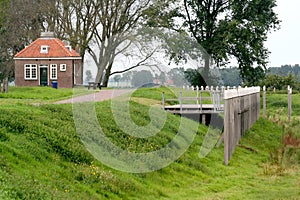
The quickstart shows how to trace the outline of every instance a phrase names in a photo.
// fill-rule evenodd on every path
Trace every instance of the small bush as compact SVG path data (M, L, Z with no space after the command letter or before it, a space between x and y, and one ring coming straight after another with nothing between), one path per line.
M282 170L285 170L292 166L300 164L299 156L300 154L300 138L298 138L290 129L287 133L282 136L281 145L281 146L270 151L270 157L271 161L270 165L273 165L272 170L274 173L274 168L276 168L276 172L279 172L276 174L282 174ZM270 173L270 166L268 168L268 165L265 169L266 173Z
M7 133L5 128L0 128L0 141L3 142L10 140L9 139L9 135Z

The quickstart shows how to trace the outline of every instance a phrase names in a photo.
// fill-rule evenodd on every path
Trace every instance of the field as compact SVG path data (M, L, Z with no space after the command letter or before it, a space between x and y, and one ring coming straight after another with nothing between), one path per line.
M246 134L235 151L228 167L223 164L223 146L214 148L205 158L199 158L199 151L205 137L208 132L208 128L188 119L187 123L190 127L197 126L197 132L191 145L183 155L165 168L149 173L126 173L107 167L93 157L83 144L75 129L72 108L72 104L58 105L53 102L71 97L73 92L69 89L38 88L10 88L9 94L0 94L0 199L297 199L300 195L300 172L298 168L300 163L299 141L300 119L300 94L294 94L293 99L293 112L291 124L287 124L287 94L267 94L267 119L261 118ZM105 134L116 145L129 152L146 152L158 150L170 142L179 128L180 117L172 115L167 115L166 122L161 130L155 136L147 138L135 138L123 132L116 123L111 108L111 101L96 103L97 118ZM130 103L130 116L135 123L141 126L146 126L151 120L149 116L150 105L159 105L161 98L161 92L165 91L167 98L175 98L173 92L165 88L151 88L137 90L132 96ZM82 94L88 92L83 89Z

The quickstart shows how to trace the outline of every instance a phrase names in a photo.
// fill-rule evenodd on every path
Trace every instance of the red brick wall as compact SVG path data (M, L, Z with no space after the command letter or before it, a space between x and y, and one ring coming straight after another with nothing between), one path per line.
M30 60L15 60L15 82L16 86L39 86L40 84L40 80L39 76L40 74L40 70L39 66L42 65L48 65L48 85L51 86L51 82L53 81L57 81L58 83L58 87L66 88L70 88L74 86L73 73L74 67L73 63L75 65L76 84L82 84L81 60L56 60L52 59L48 60L36 60L32 59ZM24 65L26 64L37 64L37 71L38 79L36 80L25 80L24 75ZM50 65L52 64L56 64L57 66L57 80L51 80L50 77ZM66 64L66 71L60 71L60 64Z
M75 72L75 85L79 85L83 84L83 78L82 61L80 60L74 60Z

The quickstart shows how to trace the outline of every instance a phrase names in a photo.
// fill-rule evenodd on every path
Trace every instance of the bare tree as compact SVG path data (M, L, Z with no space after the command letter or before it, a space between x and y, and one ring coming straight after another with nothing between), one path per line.
M95 82L102 83L106 86L109 78L112 74L125 72L142 65L150 65L148 61L154 55L155 49L147 47L144 39L140 30L149 20L149 15L154 15L153 10L158 2L155 0L67 0L50 0L42 5L49 10L49 14L45 16L51 30L55 30L58 37L69 41L72 47L80 51L80 54L84 60L86 51L90 54L98 69ZM125 69L111 73L116 59L119 55L124 55L128 57L135 57L136 62L131 64Z
M71 46L79 52L82 58L82 67L84 61L85 55L91 40L93 39L94 29L98 26L99 22L97 18L97 14L99 11L99 4L97 1L85 0L50 0L44 2L43 5L45 10L49 10L45 16L45 21L49 22L49 27L50 31L54 31L58 37L69 42ZM83 73L83 66L82 68L82 75Z
M40 33L42 26L43 18L41 14L40 5L38 0L8 0L4 1L1 1L0 8L0 72L1 74L0 81L10 79L13 77L14 70L14 66L13 57L17 52L24 48L24 46L28 44L38 37ZM36 12L32 12L33 9Z
M104 76L103 86L106 86L110 75L112 75L111 71L116 57L121 54L126 54L125 52L130 50L131 52L138 52L141 59L135 64L127 69L120 71L120 73L139 66L144 65L147 60L153 55L154 51L145 52L142 43L141 44L142 39L140 36L138 29L142 27L145 11L148 9L152 2L149 0L98 0L98 5L100 9L96 16L99 20L99 24L94 31L93 43L88 48L88 52L91 56L96 64L98 69L97 75L95 81L101 83Z
M68 41L72 47L79 50L80 55L84 58L87 49L89 44L93 37L94 29L98 26L99 22L97 20L97 14L99 11L99 5L96 1L86 0L53 0L50 7L50 15L46 18L51 22L51 26L59 37Z

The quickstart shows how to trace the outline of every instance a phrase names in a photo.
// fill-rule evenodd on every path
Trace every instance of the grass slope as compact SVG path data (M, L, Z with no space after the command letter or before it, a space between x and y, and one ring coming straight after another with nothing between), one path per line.
M282 133L282 127L270 120L261 118L245 136L236 150L228 166L223 166L223 150L222 146L213 150L207 157L200 159L198 155L203 140L208 131L207 127L200 125L191 147L182 156L169 166L158 171L142 174L130 174L114 170L103 165L92 157L84 147L75 131L72 110L72 105L54 105L42 104L36 107L18 97L24 88L18 88L19 92L10 91L9 96L1 96L0 119L0 199L297 199L300 195L299 189L300 185L299 171L296 167L287 169L279 175L273 172L270 164L270 151L279 146ZM178 123L180 119L176 116L168 115L167 120L161 132L155 136L147 139L132 138L121 131L114 122L110 107L110 100L96 104L98 118L107 136L111 138L114 143L129 151L136 152L145 152L160 148L171 140L178 129ZM71 90L61 91L60 95L56 96L58 91L47 88L34 88L23 91L26 99L40 90L43 95L35 98L42 102L54 101L71 95ZM149 107L141 103L135 99L130 105L132 118L137 124L145 125L151 121L148 115ZM138 91L134 94L135 98L146 97L157 101L163 88ZM279 103L271 105L271 100L268 107L270 114L275 113ZM294 95L294 107L299 106L300 96ZM8 100L15 99L18 103ZM281 117L285 116L282 110ZM191 125L196 122L190 121ZM298 115L296 110L294 116ZM47 98L43 100L45 94Z

